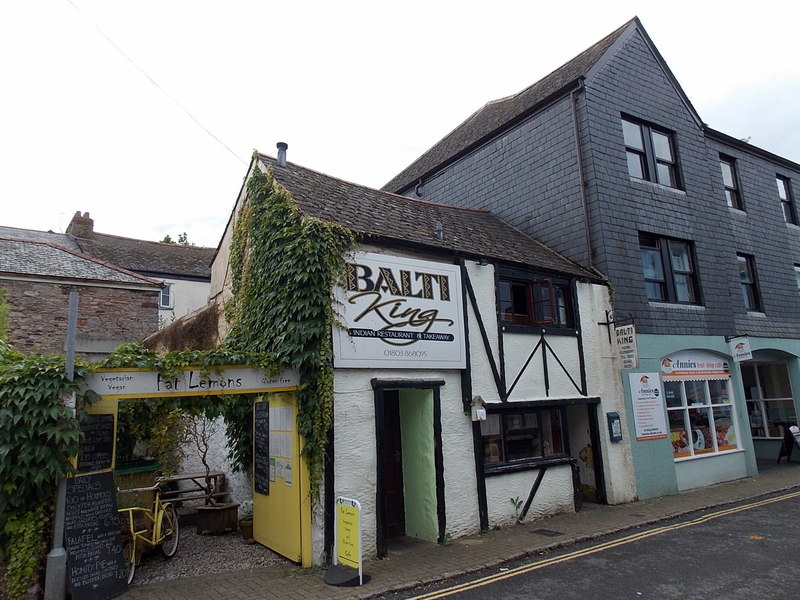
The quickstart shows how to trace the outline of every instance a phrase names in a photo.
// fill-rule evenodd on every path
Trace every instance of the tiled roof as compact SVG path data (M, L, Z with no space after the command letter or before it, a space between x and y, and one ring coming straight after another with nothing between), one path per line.
M639 21L634 18L562 66L529 87L514 95L488 103L451 132L385 185L382 189L395 192L403 192L433 171L491 137L504 128L538 110L545 102L575 85L599 60L609 48L632 23Z
M48 242L17 239L0 239L0 273L28 276L51 277L63 279L72 279L131 284L161 288L161 282L153 280L102 262Z
M459 256L505 261L585 278L598 280L597 276L524 234L488 211L453 207L405 197L343 181L291 163L279 168L275 159L259 154L257 159L291 195L304 214L345 226L360 235L365 242L390 242L415 246ZM442 240L437 235L437 224L441 224Z
M161 243L92 232L89 236L75 238L82 252L106 262L118 265L128 270L159 277L181 276L210 279L210 265L215 252L214 248Z

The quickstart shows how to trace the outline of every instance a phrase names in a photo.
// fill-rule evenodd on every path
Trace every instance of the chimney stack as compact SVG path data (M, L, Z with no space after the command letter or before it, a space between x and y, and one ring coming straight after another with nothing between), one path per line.
M278 149L277 162L278 166L282 167L286 167L286 151L288 148L288 143L280 142L276 144Z
M77 238L88 238L93 236L93 219L90 218L89 212L84 212L82 216L80 211L76 211L76 212L68 226L67 225L66 233Z

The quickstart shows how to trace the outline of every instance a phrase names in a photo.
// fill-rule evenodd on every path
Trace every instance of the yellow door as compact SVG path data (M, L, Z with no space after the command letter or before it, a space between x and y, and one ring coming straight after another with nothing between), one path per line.
M297 427L297 401L295 392L280 392L259 396L254 403L254 449L253 506L254 540L305 567L311 567L311 518L308 471L305 462L301 457L302 442Z

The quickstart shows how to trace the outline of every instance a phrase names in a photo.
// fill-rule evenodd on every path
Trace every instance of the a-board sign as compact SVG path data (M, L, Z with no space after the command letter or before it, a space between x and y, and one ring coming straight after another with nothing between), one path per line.
M254 491L268 496L270 480L269 431L269 401L259 401L254 404Z
M106 600L117 596L127 591L127 571L122 552L120 529L113 476L110 471L68 478L66 482L65 545L67 553L68 578L72 600Z
M356 500L338 496L336 500L336 513L335 536L336 549L335 553L336 563L358 570L359 576L359 586L362 582L362 547L361 524L361 504Z
M84 437L80 444L80 450L77 468L79 473L84 473L112 468L113 453L115 434L114 414L91 414L86 416L82 426Z

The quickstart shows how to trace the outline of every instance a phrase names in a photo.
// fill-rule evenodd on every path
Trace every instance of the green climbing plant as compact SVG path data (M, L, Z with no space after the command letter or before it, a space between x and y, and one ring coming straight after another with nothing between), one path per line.
M331 329L335 322L331 293L335 284L343 280L345 272L345 254L356 242L355 233L338 225L303 215L290 195L270 174L256 171L247 183L247 195L236 216L230 252L231 297L224 307L230 329L225 345L228 349L263 353L270 352L282 367L297 369L300 375L298 394L298 429L304 440L303 453L309 465L312 498L316 500L322 474L327 435L332 421L333 379ZM232 403L226 405L226 421L233 425L237 445L235 457L242 466L252 464L251 407Z

